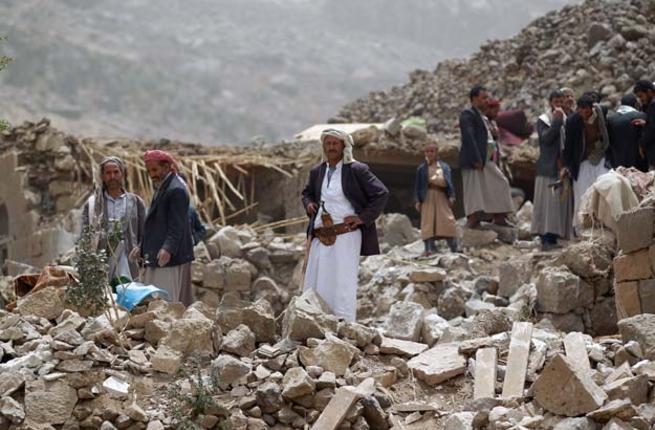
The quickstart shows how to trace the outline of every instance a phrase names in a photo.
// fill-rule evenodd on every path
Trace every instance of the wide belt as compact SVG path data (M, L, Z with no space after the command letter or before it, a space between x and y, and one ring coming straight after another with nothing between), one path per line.
M429 183L428 186L429 189L440 190L444 190L445 188L432 183Z
M348 224L340 223L332 226L316 228L313 231L313 237L318 238L320 242L327 246L333 245L336 241L336 236L351 232L356 230L358 228L351 228Z

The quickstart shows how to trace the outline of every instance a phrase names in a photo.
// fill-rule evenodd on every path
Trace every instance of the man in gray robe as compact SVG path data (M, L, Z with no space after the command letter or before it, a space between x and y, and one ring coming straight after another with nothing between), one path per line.
M130 262L128 258L129 252L138 245L142 236L145 218L145 205L142 199L135 194L126 191L124 182L126 170L123 161L117 157L105 157L99 165L102 185L98 190L89 197L82 211L82 228L92 227L96 235L98 249L106 249L109 260L109 281L114 284L137 279L140 271L136 262Z

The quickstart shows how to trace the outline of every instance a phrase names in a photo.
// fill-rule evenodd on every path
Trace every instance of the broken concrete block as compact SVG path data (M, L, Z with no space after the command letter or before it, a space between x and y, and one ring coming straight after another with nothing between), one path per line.
M442 282L446 280L447 275L445 270L441 268L435 267L427 267L421 269L415 270L409 274L409 278L411 282L416 283L425 283Z
M416 377L430 385L435 385L454 377L464 373L466 369L466 360L464 356L458 352L459 345L456 343L439 344L415 357L408 361L408 366L414 373Z
M288 370L285 374L282 382L283 386L282 396L292 400L307 395L313 395L316 387L312 379L302 367L295 367Z
M540 273L536 284L538 297L537 298L537 307L539 311L560 314L564 314L574 310L574 309L592 304L594 300L594 288L572 273L564 266L558 267L546 267Z
M618 246L625 254L633 252L650 246L654 235L655 208L651 207L640 207L624 212L619 217L617 221L617 234Z
M649 279L654 277L651 269L651 262L649 254L649 250L644 249L630 254L623 254L616 257L613 262L614 270L615 282L619 282L636 280Z
M232 353L241 356L247 356L255 350L256 346L255 339L255 335L248 326L242 324L230 331L223 337L222 346L223 351Z
M632 340L636 341L640 346L645 358L651 360L655 360L655 314L641 314L623 319L618 322L619 331L624 342Z
M640 375L619 379L607 384L602 387L608 395L609 400L629 398L634 405L639 405L648 401L649 380L647 375Z
M337 318L330 314L329 306L325 302L315 290L305 291L301 296L294 297L289 304L285 312L282 324L282 336L294 340L303 342L310 338L323 338L326 331L336 332L338 322Z
M18 313L24 316L31 315L44 318L48 320L53 320L58 318L64 310L64 304L59 295L56 287L46 287L30 294L28 294L18 299L16 309Z
M591 378L590 374L579 370L574 366L563 355L558 354L548 363L532 387L535 399L548 411L565 416L576 416L590 412L601 407L607 398L606 394ZM561 383L566 380L566 384Z
M406 302L393 303L385 323L384 335L388 337L417 342L420 338L421 330L423 321L424 309L422 305L416 303Z

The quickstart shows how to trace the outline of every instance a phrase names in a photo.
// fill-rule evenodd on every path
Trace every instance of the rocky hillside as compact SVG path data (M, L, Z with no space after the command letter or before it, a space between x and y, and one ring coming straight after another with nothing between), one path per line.
M582 5L565 7L535 20L514 37L504 40L491 41L481 46L480 50L466 60L452 60L441 62L434 71L418 70L411 73L408 84L373 93L342 108L338 115L339 120L352 121L382 121L394 116L406 116L424 110L431 132L452 133L459 111L468 103L468 90L476 83L484 84L503 100L504 107L524 107L535 117L544 107L544 100L550 91L564 85L573 87L578 93L592 89L599 90L610 104L616 102L624 92L630 91L635 80L643 78L651 79L655 78L655 65L651 60L655 52L654 8L648 0L587 0Z
M470 53L486 37L507 37L537 15L570 2L566 0L479 0L475 2L446 0L399 2L384 0L345 1L207 0L145 2L141 0L114 2L79 0L42 1L36 0L7 0L0 2L0 34L9 38L1 47L16 60L0 77L3 95L0 101L0 114L15 123L47 116L60 128L76 134L101 136L162 137L191 141L231 143L247 141L258 134L270 140L287 137L311 124L322 121L340 106L371 90L397 84L414 67L430 67L442 58ZM498 19L511 13L511 23Z

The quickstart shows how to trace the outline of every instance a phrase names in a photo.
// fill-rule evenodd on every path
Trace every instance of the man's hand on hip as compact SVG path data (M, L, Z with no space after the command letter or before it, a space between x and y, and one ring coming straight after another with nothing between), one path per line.
M163 267L167 265L171 258L171 254L166 250L162 248L158 253L157 258L157 263L159 267Z
M318 207L318 205L317 204L312 202L308 204L306 210L307 214L311 216L317 213Z
M344 223L348 225L350 229L354 230L355 229L359 226L364 224L364 222L356 215L351 215L353 216L348 216L344 218Z

